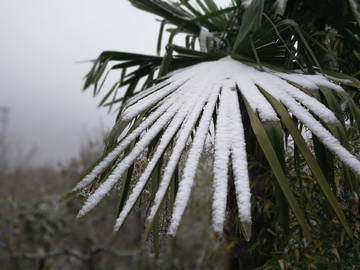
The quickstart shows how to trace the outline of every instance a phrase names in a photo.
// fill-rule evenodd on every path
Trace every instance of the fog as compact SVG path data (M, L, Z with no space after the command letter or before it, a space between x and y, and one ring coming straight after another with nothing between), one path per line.
M108 114L107 109L98 107L101 97L93 98L91 89L83 92L83 78L90 68L92 63L77 63L81 61L95 59L103 50L112 50L148 54L156 54L157 37L160 25L155 16L132 7L128 1L120 0L55 0L51 1L39 0L0 0L0 108L8 108L6 127L6 144L19 155L36 148L35 164L64 162L78 155L81 143L89 139L98 138L113 126L115 114ZM224 6L229 0L216 1Z

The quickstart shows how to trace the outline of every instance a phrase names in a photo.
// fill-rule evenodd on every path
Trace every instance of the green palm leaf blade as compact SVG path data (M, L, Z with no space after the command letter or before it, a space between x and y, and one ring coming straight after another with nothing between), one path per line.
M174 202L177 194L179 181L178 176L178 165L183 152L186 146L186 142L191 138L193 127L194 129L202 111L195 111L193 121L186 121L187 128L184 128L184 131L180 133L174 148L173 153L170 157L168 165L165 169L164 176L161 184L163 192L157 193L155 199L156 203L152 207L150 215L148 219L148 223L145 230L144 239L145 240L147 239L154 225L155 220L158 218L160 211L161 207L165 200L167 192L171 186L171 188L173 191Z
M349 96L346 95L342 97L344 98L344 99L347 103L351 111L353 118L354 116L355 121L358 131L360 131L360 112L358 108L356 106L354 102Z
M162 20L160 28L158 37L157 50L157 54L159 57L161 49L162 37L164 29L165 23L166 25L166 20Z
M108 155L110 153L114 150L117 145L118 144L116 144L111 147L112 148L107 149L107 151L103 153L101 157L90 166L84 173L81 179L81 180L85 178L86 176L87 175L92 172L95 167L105 159ZM82 190L78 189L75 189L77 190L72 190L72 191L67 193L66 195L62 197L61 201L63 202L67 202ZM97 173L99 174L103 173L106 169L106 168Z
M346 134L345 127L345 122L342 110L338 100L334 93L329 89L320 86L319 88L326 101L327 105L334 113L341 124L337 124L335 123L326 125L331 132L335 138L337 138L346 149L350 152L350 147L348 139ZM352 197L357 191L357 182L355 178L354 173L350 171L347 167L343 168L344 172L344 176L347 184L349 188ZM346 93L340 93L344 96L346 96ZM331 157L331 166L333 161ZM332 173L332 178L334 178L333 175Z
M118 215L122 210L123 208L127 197L129 193L130 185L134 168L134 164L135 166L134 162L126 171L123 175L122 178L120 193L120 201L118 211ZM133 149L137 141L138 143L139 138L138 138L124 151L124 155L128 155Z
M124 204L122 208L119 212L119 216L114 227L114 231L119 230L125 221L128 215L133 208L140 197L150 179L152 179L154 185L154 189L152 188L152 197L156 193L157 187L160 180L160 176L162 175L158 172L161 168L162 162L164 158L164 153L169 145L164 148L164 143L158 147L160 148L155 153L145 170L138 181L135 185L129 197L126 201L124 199Z
M334 71L333 70L323 69L323 73L326 75L328 75L328 78L335 81L345 85L352 86L358 88L360 88L360 81L353 77L346 74Z
M309 229L301 210L291 189L288 183L288 180L285 175L281 165L274 150L268 137L260 121L256 115L252 110L246 100L244 99L247 110L251 123L252 128L264 153L275 176L286 198L307 238L310 242L312 239Z
M88 88L92 83L95 71L100 62L99 58L97 59L93 61L92 60L93 64L93 65L89 72L85 75L84 80L85 78L85 83L83 89L84 90ZM95 95L95 90L94 93Z
M325 147L323 143L314 135L312 137L316 159L326 179L333 189L334 190L336 190L336 185L334 177L334 157L331 151Z
M261 89L260 90L273 106L279 115L280 115L281 119L294 140L294 141L298 147L318 182L329 203L332 207L338 218L340 222L343 226L350 237L354 239L352 233L341 209L326 180L319 166L305 142L301 134L292 120L288 112L283 105L265 91Z
M199 16L192 20L191 22L195 23L198 22L202 23L204 21L223 14L228 13L232 11L237 9L237 7L229 7L224 9L213 11L204 15ZM217 25L218 30L219 29L224 30L223 28L224 28L222 24ZM215 31L215 29L209 29L207 26L208 30ZM204 26L206 26L205 24Z
M268 137L280 163L283 170L286 170L285 158L284 141L282 129L280 122L264 122L263 125ZM277 181L274 181L276 198L278 203L280 219L280 223L285 234L288 235L289 231L289 212L288 203L284 194L280 186Z
M172 2L164 2L160 0L129 0L134 6L147 12L149 12L159 16L165 19L170 23L178 26L182 26L188 32L197 35L200 31L200 26L195 23L190 22L194 17L193 15L180 8Z
M264 4L264 0L253 0L250 5L246 8L237 36L234 46L234 52L236 53L240 53L242 52L238 49L239 45L244 39L248 34L251 31L255 31L261 24L261 16L263 12Z
M146 230L145 235L148 235L153 227L155 218L157 217L160 208L165 197L167 191L170 185L170 180L171 180L175 170L176 174L176 168L181 156L181 153L186 145L186 141L187 142L202 110L202 107L206 101L207 95L202 95L200 99L190 99L191 101L187 105L191 107L182 106L178 112L175 111L174 119L179 118L175 121L172 121L166 129L164 134L168 133L172 136L166 135L163 136L158 147L157 151L162 147L167 146L174 139L173 136L175 136L175 132L177 132L182 121L184 121L189 108L194 108L189 117L190 118L186 118L185 125L182 130L176 143L174 152L170 157L169 163L165 169L163 180L161 182L161 187L166 187L162 189L163 191L161 195L159 192L156 195L156 206L153 206L152 211L153 215ZM127 214L125 213L121 213L116 225L114 226L116 231L121 225ZM153 171L149 164L145 172L149 170ZM135 193L134 198L140 194L141 193ZM163 153L164 149L158 153ZM207 86L208 82L204 82ZM136 201L132 198L132 202ZM150 164L153 164L151 159ZM144 173L142 177L147 174ZM137 189L141 188L140 185ZM196 92L192 94L197 94ZM177 105L181 106L182 104ZM166 139L162 139L165 137Z
M337 138L346 149L350 150L349 142L345 131L343 126L339 124L328 124L327 126L334 136L336 138ZM358 187L353 171L349 171L349 168L345 167L343 168L344 172L344 176L351 195L353 197L355 192L356 193L357 193Z
M94 180L98 174L104 170L104 167L108 167L110 163L120 155L122 151L124 151L141 133L152 125L156 121L165 121L165 123L172 118L172 113L164 113L171 104L172 103L166 102L159 107L144 121L143 118L146 114L148 108L152 106L151 104L142 108L142 112L135 122L135 125L132 126L126 136L122 138L115 148L95 166L93 168L90 173L85 176L77 185L74 189L74 191L84 187ZM118 130L115 129L113 134L114 138L118 134ZM125 120L125 122L130 120L134 116L128 115L129 120ZM117 181L117 177L115 176L112 181ZM127 156L123 158L128 160L132 163ZM158 130L158 125L153 128ZM87 203L91 204L91 198ZM136 156L133 156L132 159L136 159ZM155 137L156 134L150 136ZM111 141L114 142L116 138ZM159 118L160 114L162 116ZM138 155L141 153L139 151ZM180 106L181 104L176 105ZM157 89L157 87L154 88Z
M107 101L111 94L113 94L115 90L115 93L114 98L116 95L116 91L118 88L120 82L118 80L106 94L100 102L98 106L100 107L103 106L106 101ZM111 104L113 103L112 101Z
M151 177L151 194L152 200L154 200L159 186L161 174L162 157L160 159L155 167ZM157 253L159 249L159 217L157 217L154 221L153 227L152 230L153 230L154 244L155 253Z
M342 125L344 127L345 127L345 123L343 113L339 102L332 91L329 89L319 86L320 91L325 98L327 105L327 106L335 115Z
M120 201L118 209L118 214L122 211L125 204L126 199L129 193L130 184L130 180L131 181L134 168L134 164L132 164L129 168L124 174L120 192Z

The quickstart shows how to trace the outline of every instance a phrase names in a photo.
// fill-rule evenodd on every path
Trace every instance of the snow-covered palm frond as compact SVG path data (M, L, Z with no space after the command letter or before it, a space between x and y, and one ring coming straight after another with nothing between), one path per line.
M360 175L360 163L329 131L318 119L326 125L340 125L334 113L312 96L307 94L304 89L316 92L326 89L341 95L346 95L343 89L322 75L305 75L301 73L282 73L266 68L263 72L256 66L239 62L227 56L217 61L201 63L169 74L165 80L149 89L142 94L130 99L119 121L133 123L145 110L150 112L141 119L141 124L126 134L115 148L75 187L73 191L81 189L93 182L99 174L115 161L124 150L139 136L138 141L130 152L114 165L111 173L88 198L78 216L86 214L110 191L136 159L157 136L162 135L144 172L136 184L117 220L113 229L117 230L122 224L144 189L157 163L174 138L176 143L167 164L148 219L150 224L154 221L168 190L177 164L188 141L192 141L177 194L169 230L169 234L175 235L181 218L189 198L200 156L204 146L208 132L211 127L214 111L217 116L215 129L214 184L213 219L214 223L214 231L222 233L225 218L228 164L231 160L234 171L236 192L240 219L244 227L244 233L248 235L251 222L250 188L247 170L247 158L244 133L239 104L242 99L262 123L278 123L286 115L274 109L272 102L262 93L265 92L289 111L291 115L303 123L322 143L342 160L347 166ZM283 190L299 220L304 220L296 203L288 192L289 188L284 187ZM343 80L342 83L354 83L349 80ZM289 185L284 181L279 179L282 185ZM195 137L190 139L195 128ZM299 136L299 132L293 136Z
M91 185L91 191L78 216L82 216L92 209L121 181L122 190L118 218L113 229L119 229L146 188L148 182L152 181L153 200L148 219L147 235L159 216L162 205L170 191L173 199L172 219L167 233L175 235L190 195L200 157L210 130L214 137L214 163L213 228L216 233L222 234L226 213L229 166L233 171L238 213L244 236L249 239L251 232L250 180L248 175L247 130L251 129L273 173L284 198L282 207L284 216L289 215L288 204L307 237L312 239L307 224L287 178L284 146L290 136L312 172L334 213L351 238L351 232L335 196L331 178L327 173L327 163L333 160L332 154L336 155L345 165L343 169L346 185L352 195L359 191L355 175L360 175L360 162L350 151L342 108L346 106L360 131L360 114L348 92L358 92L360 82L352 77L332 71L322 69L303 32L295 22L279 15L264 14L264 0L243 1L237 6L220 11L212 0L207 0L205 5L200 5L203 13L185 1L180 4L158 0L130 0L134 5L164 18L161 30L166 23L177 25L170 38L180 32L186 33L186 48L168 44L165 57L159 57L119 52L103 52L95 62L93 68L86 77L85 88L95 84L95 93L99 92L96 87L109 61L122 61L109 70L122 69L121 78L106 95L101 104L110 106L121 102L117 121L108 138L104 154L85 174L83 178L74 188L70 196ZM147 149L149 162L142 174L134 183L131 176L136 160ZM274 1L269 12L284 12L287 1ZM306 127L307 133L312 135L314 149L309 148L309 142L304 139L301 127ZM182 176L179 181L178 167L183 155L187 156ZM124 86L128 87L123 98L116 98L117 89ZM143 89L136 92L136 86L142 77L146 77ZM195 39L199 41L202 52L194 50ZM307 36L322 52L327 50ZM136 71L126 74L126 68L136 67ZM154 79L156 70L159 70L158 79ZM164 162L165 153L171 154ZM112 101L107 101L111 95L115 96ZM236 17L243 11L242 18ZM236 25L235 19L242 23ZM158 173L163 166L163 173ZM133 187L130 192L130 182Z

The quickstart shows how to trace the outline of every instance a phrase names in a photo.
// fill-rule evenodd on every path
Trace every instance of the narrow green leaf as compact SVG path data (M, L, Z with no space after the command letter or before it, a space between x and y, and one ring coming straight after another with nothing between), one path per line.
M115 88L116 90L120 82L118 80L113 86L107 93L101 101L98 106L101 107L106 101L109 97L113 92L114 92Z
M93 65L91 69L87 75L85 77L85 83L83 89L84 90L86 90L91 84L92 83L94 74L96 69L99 64L100 60L100 56L99 58L95 60Z
M338 219L343 226L350 237L354 239L353 235L346 220L338 203L334 195L319 166L311 152L308 148L301 134L292 120L288 112L283 105L279 102L273 97L265 91L263 89L259 88L262 93L269 101L280 116L283 122L293 138L295 142L309 166L314 175L318 182L327 200L330 204L335 212Z
M119 216L119 215L123 208L125 204L127 197L129 193L130 183L131 181L134 168L134 162L124 174L123 176L123 180L121 184L120 197L120 201L117 215Z
M346 133L346 132L343 126L339 124L327 124L327 126L335 138L337 138L344 147L349 151L350 151L350 147ZM354 192L358 192L358 187L356 179L354 173L344 164L345 165L343 168L345 180L350 191L351 196L353 196Z
M167 74L169 71L173 56L172 56L175 46L171 44L169 44L166 49L166 53L161 64L158 76L159 78Z
M281 124L280 122L266 122L262 123L265 130L273 148L281 165L283 170L286 171L285 155L283 134ZM290 234L289 233L289 227L290 223L288 203L284 194L278 182L274 180L275 189L275 193L277 200L279 209L280 223L283 230L286 235Z
M149 12L161 17L162 18L166 19L168 22L177 26L183 26L186 31L194 34L198 34L200 30L200 26L195 23L191 23L191 21L194 17L192 14L179 7L179 6L172 2L157 1L141 0L129 0L134 6L147 12Z
M170 194L171 200L171 208L173 208L176 197L177 191L178 191L179 183L179 164L177 164L175 170L173 177L171 181L171 196Z
M217 17L222 14L230 12L237 9L237 7L229 7L227 8L211 12L204 15L199 16L192 20L191 22L195 23L200 22L201 22L208 19L213 17Z
M320 72L323 72L321 66L318 61L314 53L308 43L303 34L303 32L295 22L291 20L284 20L288 23L292 25L294 30L295 30L294 35L296 36L299 43L299 49L303 48L304 52L306 55L310 55L309 60L310 60L319 68ZM312 66L308 66L308 70L310 67Z
M219 8L218 7L213 0L204 0L210 12L214 12L219 11Z
M260 26L261 22L261 16L263 12L264 4L264 0L253 0L250 5L245 11L242 20L234 46L234 52L237 53L241 53L238 49L238 45L242 42L249 32L254 31Z
M174 45L174 51L180 54L185 54L187 56L196 56L200 57L204 59L213 59L213 55L212 55L209 53L199 51L187 48L182 47L180 46Z
M101 157L96 160L83 174L80 180L78 181L80 181L86 177L100 162L104 160L104 158L108 156L109 153L113 151L118 144L117 142L116 144L114 144L105 151L104 152ZM75 191L72 191L68 193L64 196L62 197L61 201L65 203L67 202L77 194L81 191L79 190ZM101 173L98 174L102 174L106 169L107 171L107 166Z
M360 131L360 112L359 110L352 99L348 96L343 96L343 97L346 101L351 111L353 118L354 116L355 122L357 126L358 131Z
M98 69L94 75L92 82L95 86L94 91L94 96L98 94L97 88L96 86L102 76L105 71L108 64L111 59L112 58L109 58L104 61L104 62L100 64Z
M315 152L316 159L326 179L331 186L333 190L336 190L336 186L334 176L334 158L332 152L327 149L324 145L317 137L313 135L314 152Z
M166 23L166 20L162 20L159 33L157 45L157 54L159 57L161 49L162 38L164 27Z
M296 217L306 236L311 242L312 238L307 224L301 210L291 189L289 185L286 177L280 163L265 131L259 119L252 110L244 97L245 104L248 112L252 128L263 151L265 155L283 192Z
M161 168L163 160L161 157L155 167L151 177L151 195L153 202L154 200L159 186L161 175ZM157 216L154 220L152 228L154 240L154 250L156 254L159 252L159 217Z
M182 31L183 28L182 27L178 27L178 28L171 30L171 33L169 37L168 44L167 46L169 46L169 44L173 44L173 38Z
M251 35L249 35L250 40L253 52L258 65L259 65L260 70L263 71L264 71L262 66L258 55L256 49Z
M328 106L327 106L335 115L342 125L344 127L345 127L345 123L344 118L340 104L336 97L335 97L333 92L329 89L320 86L319 88L325 99Z
M324 69L323 68L323 73L332 77L331 79L335 81L336 81L337 78L341 80L338 81L345 85L354 86L352 87L360 88L360 81L353 77L342 73L330 70ZM348 81L350 82L347 82Z
M111 51L103 51L99 57L102 63L104 60L111 58L112 61L126 61L143 60L147 59L149 61L161 60L162 58L158 56L154 56L139 54L123 52Z
M172 181L169 181L168 185L166 189L167 191L163 194L165 195L161 198L161 202L158 207L153 220L159 215L161 207L165 200L170 187L172 185ZM172 178L170 179L173 179L178 182L174 183L174 191L177 191L179 179L178 178L178 166L177 166L172 173ZM154 222L150 222L152 223L148 223L146 227L144 237L144 241L148 238L152 228ZM190 134L187 135L187 141L193 134L191 131ZM202 112L201 112L198 118L197 122L199 122L202 115ZM183 153L182 153L176 162L179 164L181 157ZM176 133L169 144L169 146L174 139L176 135ZM197 124L194 124L193 130L196 129ZM182 152L186 151L186 144L183 149ZM174 194L174 200L176 195L177 194Z

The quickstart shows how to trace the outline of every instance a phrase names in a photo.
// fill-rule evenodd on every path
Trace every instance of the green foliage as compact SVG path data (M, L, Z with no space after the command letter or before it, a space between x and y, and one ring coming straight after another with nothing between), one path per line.
M288 177L301 208L306 210L304 212L306 217L310 222L310 229L313 241L309 242L304 235L298 222L291 213L290 230L288 235L284 234L280 228L278 218L279 213L276 207L276 201L274 201L274 188L272 183L268 180L266 196L259 199L256 203L258 209L270 223L269 227L264 229L277 237L268 239L264 236L260 236L248 252L264 254L269 258L263 266L256 269L358 269L360 266L360 230L358 208L358 201L352 198L348 190L344 188L345 182L341 175L342 165L338 162L335 163L336 171L336 192L337 198L351 230L354 234L354 240L349 237L334 214L330 214L326 211L329 207L317 182L303 158L295 161L291 154L295 149L289 146L289 153L287 157L287 165L290 173ZM359 149L359 142L353 144L354 149ZM268 240L273 242L262 245Z

